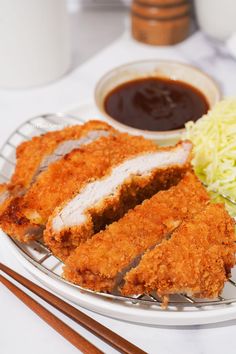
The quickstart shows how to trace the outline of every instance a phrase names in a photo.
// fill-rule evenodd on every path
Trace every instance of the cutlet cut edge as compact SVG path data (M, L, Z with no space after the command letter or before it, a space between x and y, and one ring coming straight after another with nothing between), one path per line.
M29 214L26 214L25 209L27 212L27 204L25 208L24 203L23 205L25 196L23 196L21 206L21 208L17 207L17 212L20 218L26 217L24 224L26 230L33 224L36 228L38 224L40 229L43 228L39 225L44 223L44 219L42 219L39 213L32 208L34 212L30 215L33 215L32 220L29 216ZM17 239L24 240L24 234L23 236L24 231L23 226L19 231L20 234L18 238L18 224L17 219L13 226L11 225L11 221L6 212L4 216L0 218L0 222L2 227L5 232L9 234L13 237ZM153 150L157 150L156 146L152 141L148 141L141 137L132 137L132 142L134 139L134 144L131 145L134 150L139 146ZM126 133L120 133L112 129L112 133L105 137L101 137L98 141L103 141L102 146L104 146L104 142L108 142L112 143L113 139L118 139L119 142L122 136L121 140L123 143L123 137L126 140L131 137ZM59 163L61 160L63 164L63 159L70 160L70 156L77 155L80 151L84 156L84 150L88 149L89 151L93 150L90 148L95 146L94 145L99 144L96 140L90 144L87 144L84 149L75 149L71 152L58 161L51 165L53 166ZM34 184L31 188L37 187L37 184ZM128 148L123 144L126 152ZM29 239L30 235L27 235L27 240ZM48 170L43 172L43 173L47 173ZM139 143L141 139L141 145ZM80 160L82 161L84 157ZM14 204L14 200L13 202L12 206ZM28 224L27 222L26 218L28 220ZM41 178L41 176L38 177Z
M64 269L64 278L70 277L69 281L76 283L83 287L91 289L95 291L103 291L110 292L118 294L123 285L126 274L133 269L140 263L141 259L146 252L150 251L155 248L159 245L165 240L170 239L173 233L180 226L184 219L182 219L175 223L172 228L167 231L163 233L161 240L156 240L141 252L135 256L120 270L114 275L104 274L104 273L86 268L85 272L81 269L71 266L70 261L70 256L67 260ZM208 193L205 191L204 201L203 201L198 205L202 205L202 208L209 203L209 199L205 199ZM130 210L126 215L134 211L139 208L150 200L146 200L143 204L136 206L134 210ZM168 190L158 192L157 195L161 195L163 193L168 193ZM177 185L170 188L170 190L179 187ZM154 196L149 199L156 198ZM73 260L73 253L71 256ZM203 186L203 190L205 190Z
M162 190L168 190L171 186L175 186L187 171L187 165L183 167L174 169L174 172L170 169L166 169L160 173L160 170L154 172L148 179L147 185L145 186L146 182L143 178L140 180L136 178L127 182L127 184L123 184L122 187L116 195L110 201L102 200L99 204L99 208L92 210L85 223L72 228L66 229L59 233L55 233L52 229L50 222L47 225L44 235L44 240L51 250L56 253L60 259L65 260L73 250L81 243L92 237L97 233L104 230L106 225L111 225L114 221L118 221L128 212L133 210L133 208L137 207L146 199L150 199L153 195L153 188L158 189L156 193ZM139 199L138 194L138 189L141 188L142 194L145 188L145 194L146 198ZM166 182L163 185L163 180L170 175L172 174L171 184ZM115 210L115 216L119 215L119 219L113 218L113 210ZM127 190L129 195L132 203L127 199ZM121 196L124 195L125 199L123 201ZM156 174L161 179L155 178ZM112 213L108 212L112 209ZM104 223L100 223L102 219Z
M130 261L128 265L127 265L117 273L114 279L113 289L112 292L118 293L123 286L125 281L125 277L130 271L138 266L142 258L145 253L152 250L162 243L165 240L169 240L171 237L174 231L179 227L181 223L178 223L180 224L174 226L172 230L167 231L163 236L163 238L147 248L142 252L136 256Z
M6 189L0 192L0 207L10 196L10 194L8 190L7 191L7 187Z
M113 277L112 276L108 277L109 276L99 273L95 273L88 269L84 272L79 271L75 269L72 270L70 267L63 266L63 271L64 269L63 277L68 280L68 274L71 279L70 281L75 283L75 284L79 282L79 286L87 288L94 291L102 291L116 294L120 294L120 289L123 285L125 276L128 272L136 267L140 262L143 255L148 251L154 249L157 245L162 243L166 239L170 238L172 233L174 232L175 228L173 230L168 232L164 235L162 240L150 246L138 255L133 258L126 266Z
M63 141L58 145L57 145L55 149L52 153L48 155L43 158L34 175L32 178L31 185L35 182L38 175L42 172L46 170L50 164L55 162L62 158L74 150L86 145L95 141L101 137L105 137L111 134L108 130L99 130L93 129L95 130L90 130L86 133L88 134L82 135L79 139L75 139L71 140L71 139Z
M112 195L115 195L117 190L131 175L148 175L152 170L168 168L172 165L177 166L185 165L189 161L189 157L192 147L191 143L187 142L184 142L179 144L171 150L160 150L156 152L141 154L126 161L112 169L111 174L102 179L91 182L86 185L83 190L63 206L59 212L51 219L53 232L60 232L67 228L75 227L84 223L87 218L85 214L87 209L93 205L93 209L102 200L108 198ZM160 159L164 157L168 160L164 162L160 160L159 167L155 157ZM184 153L182 157L178 159L178 154L181 149ZM147 170L145 163L148 161L149 165ZM168 159L168 155L170 152L169 161ZM100 192L105 190L105 193ZM91 201L91 195L93 196Z
M123 296L129 296L133 294L141 293L148 294L153 291L157 291L158 296L167 300L167 306L168 302L169 296L175 294L185 294L189 296L194 296L198 298L214 298L218 296L221 292L223 287L223 283L221 284L221 288L218 288L218 293L215 289L210 295L210 291L208 288L208 294L206 297L206 290L201 290L200 285L199 286L199 292L194 291L187 287L180 288L178 292L174 291L169 291L169 293L161 292L156 289L148 290L146 289L151 287L143 282L135 281L136 272L139 268L140 264L142 266L143 262L146 262L148 256L157 250L165 244L171 242L172 238L171 236L169 239L164 239L163 241L152 248L144 252L142 258L137 266L130 270L130 273L127 272L124 281L123 288L120 289ZM181 225L186 225L191 224L193 220L201 214L206 212L210 208L215 206L217 208L223 208L224 212L228 214L228 217L225 223L226 228L229 234L230 230L228 228L235 226L235 220L230 217L225 208L223 204L217 204L209 202L205 206L201 211L195 214L191 217L184 220L174 231L173 229L172 235L179 231L181 229ZM224 283L230 276L230 271L227 267L223 254L217 260L222 269L221 280L224 279ZM235 264L236 245L234 244L231 250L231 254L234 250L234 265L232 261L230 265L231 269ZM207 253L210 249L206 249L205 252ZM218 246L212 245L213 248ZM212 257L211 253L208 257ZM130 275L132 281L129 280ZM234 233L235 236L235 230Z
M50 164L56 162L61 159L70 154L73 150L77 150L83 146L92 143L100 138L118 134L118 132L111 126L104 122L96 120L92 120L82 125L71 126L61 130L46 133L41 136L36 136L32 138L32 140L24 142L16 148L16 153L25 144L31 143L35 139L43 139L51 134L55 135L57 132L60 133L64 131L69 131L75 128L80 128L80 137L76 139L73 138L62 140L49 155L44 156L34 174L28 187L24 189L19 183L16 194L14 187L18 186L10 181L9 183L0 185L1 189L0 190L0 214L5 219L0 221L3 227L5 223L11 223L10 219L5 212L9 207L13 209L17 207L17 213L19 213L18 204L19 197L25 194L36 181L40 173L47 169ZM40 230L44 230L44 226L35 224L26 218L22 213L18 224L21 224L22 228L19 237L16 237L22 242L27 242L35 237L33 235L40 234ZM7 233L13 231L13 234L17 233L17 229L13 226L13 227L10 226L6 231ZM64 147L66 147L65 151L62 151ZM51 160L53 157L55 153L55 158ZM67 146L68 142L70 146Z

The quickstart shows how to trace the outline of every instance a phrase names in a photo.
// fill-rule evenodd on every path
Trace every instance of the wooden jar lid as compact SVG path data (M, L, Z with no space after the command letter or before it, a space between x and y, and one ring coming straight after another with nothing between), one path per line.
M184 0L134 0L132 4L132 31L133 37L137 40L148 44L157 45L168 45L177 43L185 39L188 35L190 20L190 5L188 1Z

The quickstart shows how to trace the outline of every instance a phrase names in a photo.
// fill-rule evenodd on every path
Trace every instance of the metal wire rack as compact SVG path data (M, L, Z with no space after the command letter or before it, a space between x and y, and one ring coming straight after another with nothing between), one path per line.
M11 242L15 244L22 256L28 260L31 264L50 277L58 280L85 293L107 298L117 301L122 301L131 306L145 305L153 308L160 309L162 302L156 293L145 295L141 294L137 296L129 297L122 296L117 293L107 293L95 292L70 283L61 277L63 263L51 253L51 251L40 240L32 242L29 244L22 244L17 241L11 239ZM66 126L76 124L83 124L82 120L70 115L58 113L56 114L46 114L32 118L21 125L6 141L0 151L0 183L7 182L11 176L15 166L15 151L17 146L22 142L28 140L33 136L39 135L51 131L61 129ZM220 305L225 306L236 302L236 270L234 268L232 277L227 282L224 289L223 294L213 301L197 299L184 294L174 295L170 297L169 305L168 309L175 310L181 310L185 308L190 308L191 310L206 309L213 306Z

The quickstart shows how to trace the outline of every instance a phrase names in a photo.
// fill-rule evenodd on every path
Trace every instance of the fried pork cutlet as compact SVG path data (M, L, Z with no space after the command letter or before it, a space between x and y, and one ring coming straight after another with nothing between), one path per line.
M48 218L56 207L69 198L72 198L75 192L81 189L86 184L93 179L100 178L105 175L111 166L115 166L123 161L128 157L135 156L140 153L157 151L156 144L141 137L130 136L127 134L118 134L105 137L102 137L97 140L78 149L75 149L61 159L49 165L48 169L40 174L36 181L23 197L14 198L8 207L0 217L0 223L2 228L5 232L23 242L25 242L41 235Z
M10 194L8 190L8 186L5 182L5 184L0 184L0 214L5 207L6 203L6 202L10 195Z
M93 122L92 120L82 125L71 126L59 131L49 132L43 135L35 137L28 141L24 142L18 146L16 153L17 161L15 171L11 180L11 184L19 186L23 188L28 188L35 180L39 173L45 170L49 165L51 163L56 161L74 149L86 144L93 142L102 136L106 136L115 131L114 129L104 122L94 120Z
M143 253L148 249L168 238L170 233L188 216L199 212L208 203L209 199L208 194L195 175L191 173L187 173L183 179L175 186L166 191L162 191L156 194L150 199L145 201L134 209L129 211L123 218L107 227L107 229L95 235L89 240L79 246L66 261L66 265L64 269L64 275L67 280L93 290L100 291L111 291L118 286L125 273L138 261Z
M107 124L103 122L94 120L84 124L70 127L68 127L60 131L50 132L40 136L36 137L19 145L16 150L16 167L10 182L4 186L6 192L0 194L0 212L8 205L14 196L23 195L34 182L42 171L46 170L50 163L55 162L74 149L90 143L96 140L102 136L106 136L115 132L115 130Z
M125 284L121 292L126 295L146 293L156 291L159 296L167 296L171 294L182 293L201 298L214 298L219 296L228 277L231 269L235 263L235 244L234 223L224 208L223 204L209 204L208 206L188 220L184 221L176 231L174 231L170 239L163 242L152 250L147 252L143 257L139 265L128 273L125 277Z
M127 211L151 196L161 189L167 189L171 186L177 184L189 167L189 161L191 149L191 143L187 142L183 142L173 147L160 149L156 151L142 153L125 159L122 163L114 165L103 178L97 179L88 183L81 189L74 196L61 206L57 208L50 218L44 233L44 238L45 242L53 252L64 260L70 253L75 248L82 242L101 230L107 225L123 216Z
M1 205L1 201L4 199L4 195L7 191L7 184L6 183L2 183L1 185L0 183L0 203Z

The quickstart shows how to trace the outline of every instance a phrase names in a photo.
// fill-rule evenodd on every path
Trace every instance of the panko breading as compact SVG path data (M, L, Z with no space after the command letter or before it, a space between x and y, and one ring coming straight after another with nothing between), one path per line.
M15 185L17 188L29 188L32 182L40 172L46 168L50 162L60 158L67 153L69 153L74 148L79 147L82 145L95 140L102 135L101 132L107 133L116 131L114 129L104 122L92 120L82 125L78 125L67 127L59 131L49 132L43 135L34 137L30 140L22 143L17 147L16 153L17 161L15 171L11 179L12 189ZM61 144L64 148L65 152L61 149L57 151L57 150ZM69 142L69 147L65 146L65 142ZM98 133L97 137L94 133ZM87 141L83 138L87 137ZM73 141L76 144L72 144Z
M117 134L105 136L68 154L61 159L49 165L48 169L40 174L36 181L23 197L15 198L1 216L0 219L1 226L5 232L23 242L26 242L41 235L48 218L56 207L69 198L77 191L81 189L85 184L94 179L102 177L110 167L122 162L125 158L147 151L156 151L157 147L154 143L141 137L130 136L127 134Z
M71 251L81 243L102 229L107 225L123 216L128 210L141 203L144 199L149 198L159 190L166 189L178 183L189 167L189 160L192 145L188 142L183 142L173 147L165 148L161 148L155 151L149 151L140 153L135 156L130 156L119 164L113 165L106 175L101 178L91 182L86 185L68 201L54 211L48 222L44 237L45 242L56 255L63 259L67 257Z
M216 298L220 294L232 268L235 263L235 243L234 222L226 211L223 204L210 204L197 214L182 223L178 229L174 231L170 239L163 242L152 250L147 252L143 257L139 265L128 273L125 278L125 284L122 290L123 295L128 295L144 293L149 293L155 290L159 296L167 296L171 294L182 293L201 298Z
M4 184L0 184L0 215L2 211L3 211L6 206L7 201L10 195L10 194L8 190L8 186L5 182Z
M4 185L5 191L2 195L0 193L0 214L8 206L14 197L24 195L40 174L43 171L48 167L50 163L55 162L74 149L90 143L98 139L102 136L106 136L115 133L115 130L107 124L103 122L94 120L84 124L70 127L68 127L60 131L50 132L40 136L34 137L30 140L22 143L16 148L16 166L10 182Z
M1 185L0 183L0 204L4 201L6 192L7 192L7 185L6 183L2 183Z
M107 229L95 235L89 240L79 246L76 250L66 261L66 265L64 269L64 275L66 279L87 288L98 291L112 291L115 285L117 286L119 279L123 272L127 270L138 257L149 248L159 243L164 239L188 216L199 212L208 203L209 199L207 192L196 177L191 173L187 173L177 186L175 186L166 191L162 191L156 194L150 199L145 201L134 209L129 211L123 218L107 227Z

